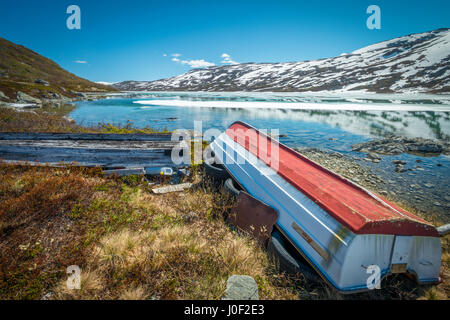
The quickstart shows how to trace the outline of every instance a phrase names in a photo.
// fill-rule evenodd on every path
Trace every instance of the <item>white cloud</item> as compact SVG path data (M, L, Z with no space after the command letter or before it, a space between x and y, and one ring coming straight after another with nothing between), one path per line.
M215 66L215 64L211 62L205 61L204 59L192 60L180 60L179 57L183 55L179 53L175 53L170 55L172 58L170 59L174 62L179 63L184 65L188 65L193 68L203 68L208 67ZM166 56L165 53L164 56Z
M224 59L220 62L222 63L227 64L238 64L238 62L232 60L230 55L226 53L224 53L220 56Z
M165 53L162 55L165 57L168 55Z
M81 60L77 60L73 62L76 62L74 63L82 64L86 64L89 62Z
M199 59L201 60L184 60L180 62L183 64L188 64L190 67L195 68L201 68L215 66L215 64L210 62L205 61L204 59Z

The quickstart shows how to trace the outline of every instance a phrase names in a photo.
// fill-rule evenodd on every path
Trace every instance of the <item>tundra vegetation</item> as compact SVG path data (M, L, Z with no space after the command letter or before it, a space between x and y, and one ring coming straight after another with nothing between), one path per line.
M11 42L5 39L0 37L0 89L11 103L16 100L19 91L40 99L54 97L55 93L58 97L77 98L77 93L81 91L86 92L107 92L116 91L116 89L111 87L92 82L81 78L63 69L57 64L51 60L23 46Z
M100 170L70 166L57 168L13 165L2 163L0 167L0 286L0 299L117 299L220 299L225 291L227 278L235 274L251 275L257 282L260 299L447 299L449 295L448 268L449 264L448 239L444 239L442 283L436 286L418 286L405 276L392 276L383 281L381 290L345 296L339 294L325 284L306 281L302 275L290 276L282 273L256 241L244 234L235 231L226 223L226 217L234 203L234 199L220 187L215 186L205 175L202 166L192 166L192 173L184 182L192 182L194 187L182 193L152 194L148 180L141 176L117 177L105 177ZM0 108L0 131L75 131L129 132L134 130L131 125L127 128L105 127L85 128L63 118L63 112L35 111L31 112ZM81 269L81 290L69 290L66 285L66 267L77 264ZM152 181L163 185L167 183L161 176Z

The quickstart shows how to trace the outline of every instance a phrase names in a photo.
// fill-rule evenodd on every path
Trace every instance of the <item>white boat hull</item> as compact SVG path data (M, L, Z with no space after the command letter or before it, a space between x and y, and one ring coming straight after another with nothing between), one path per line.
M419 283L438 283L441 263L441 239L434 237L399 236L383 234L355 234L332 217L313 201L284 179L257 157L223 133L211 144L211 148L228 171L245 190L259 200L269 205L278 211L279 215L276 226L297 249L311 264L324 280L342 292L349 293L369 290L376 287L377 281L392 273L406 272L412 274ZM379 277L375 274L379 271Z

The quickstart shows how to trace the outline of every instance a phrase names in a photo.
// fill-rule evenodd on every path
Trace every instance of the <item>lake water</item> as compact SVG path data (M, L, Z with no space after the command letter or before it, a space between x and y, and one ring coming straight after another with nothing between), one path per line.
M351 145L392 134L413 137L419 137L450 141L450 95L428 95L406 94L401 95L355 94L241 93L155 92L143 93L139 92L113 95L103 100L77 102L77 107L70 115L76 122L85 125L96 125L100 122L123 126L130 122L136 127L148 127L171 130L180 129L194 129L194 120L202 122L202 130L213 128L224 130L235 121L240 120L246 122L259 129L278 129L281 136L280 141L292 147L313 147L339 152L357 158L364 158L364 154L351 151ZM395 175L401 183L402 192L406 192L410 184L432 184L433 187L426 192L438 211L449 211L450 171L450 157L443 155L435 157L426 157L404 154L399 156L385 156L380 164L367 164L378 174L387 179ZM404 159L412 170L406 174L399 175L393 173L392 159ZM421 161L422 171L416 171L416 160Z

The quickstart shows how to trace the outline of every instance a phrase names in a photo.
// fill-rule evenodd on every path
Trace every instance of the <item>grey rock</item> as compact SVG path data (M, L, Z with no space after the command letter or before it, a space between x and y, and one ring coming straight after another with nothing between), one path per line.
M370 152L367 154L367 158L377 160L381 160L382 158L378 155L375 153Z
M40 99L36 98L35 98L27 94L20 91L17 94L17 98L18 102L23 103L30 103L41 104L42 102Z
M438 154L443 153L447 154L450 153L450 144L446 142L421 138L411 138L396 136L390 136L383 139L376 139L364 143L353 145L351 150L355 151L368 153L369 152L388 155L396 155L404 153L419 154Z
M229 277L227 281L227 287L224 295L221 300L259 300L258 289L256 282L251 276L245 275L234 275Z
M0 92L0 100L6 100L6 101L10 99L1 91Z
M36 79L34 82L37 84L41 84L47 86L51 85L50 84L49 82L42 79Z
M184 222L189 223L193 221L198 218L198 214L196 212L192 212L192 211L188 213L183 215L182 218Z
M406 161L400 160L394 160L393 163L399 165L405 165L406 163Z
M52 292L48 292L48 293L41 297L41 300L51 300L54 295Z
M441 226L437 228L437 230L441 236L444 236L450 234L450 224L446 224L446 225Z
M73 92L76 96L84 98L87 98L87 95L81 92Z

